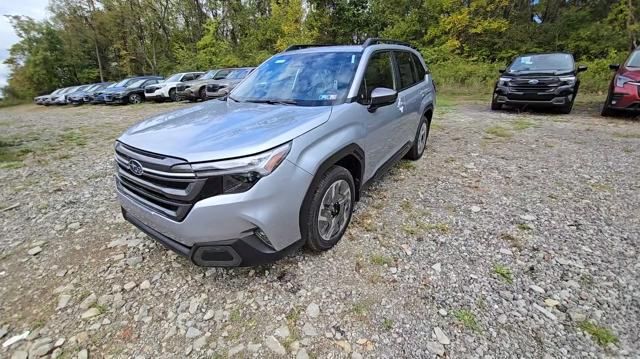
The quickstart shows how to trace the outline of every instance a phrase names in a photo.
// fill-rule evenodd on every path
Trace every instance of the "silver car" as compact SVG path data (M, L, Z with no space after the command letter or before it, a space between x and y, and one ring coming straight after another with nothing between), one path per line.
M228 75L223 79L213 81L207 84L206 89L206 98L208 99L222 97L228 94L254 70L254 68L249 67L245 68L238 68L232 69Z
M350 221L354 205L367 183L403 157L413 160L420 159L425 149L435 103L435 92L431 76L419 52L405 44L390 40L369 39L361 46L295 46L266 60L224 99L202 103L150 118L129 128L116 142L117 192L124 218L167 247L191 259L195 264L205 266L248 266L271 262L304 245L315 251L329 250L341 239Z

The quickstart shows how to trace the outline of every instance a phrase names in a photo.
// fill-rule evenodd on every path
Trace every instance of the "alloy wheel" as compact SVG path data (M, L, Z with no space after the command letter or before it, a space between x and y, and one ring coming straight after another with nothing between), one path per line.
M347 181L340 179L331 184L323 196L318 214L318 230L321 238L325 241L330 241L333 236L341 232L345 227L348 221L351 210L351 189Z

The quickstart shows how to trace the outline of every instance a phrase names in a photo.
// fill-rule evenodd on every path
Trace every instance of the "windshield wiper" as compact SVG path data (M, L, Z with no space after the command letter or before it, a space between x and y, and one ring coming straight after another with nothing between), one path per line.
M278 100L267 99L263 100L247 100L247 102L256 103L261 103L273 105L298 105L297 101L293 100Z

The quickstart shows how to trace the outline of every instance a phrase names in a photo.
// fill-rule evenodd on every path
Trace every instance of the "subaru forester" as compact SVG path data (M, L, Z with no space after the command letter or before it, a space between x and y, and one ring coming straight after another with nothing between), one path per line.
M355 202L370 181L403 157L418 161L425 150L435 103L435 91L431 75L420 53L407 44L391 40L369 39L362 45L338 46L295 45L265 61L223 99L202 103L150 118L129 128L116 142L115 149L117 192L124 218L164 245L202 266L250 266L271 262L304 245L313 251L324 251L333 247L342 237L350 221Z

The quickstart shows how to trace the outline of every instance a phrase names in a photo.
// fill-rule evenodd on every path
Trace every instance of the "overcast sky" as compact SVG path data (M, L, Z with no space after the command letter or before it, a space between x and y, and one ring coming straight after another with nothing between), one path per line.
M48 0L0 0L0 15L3 15L0 19L0 87L6 85L8 70L7 66L3 64L4 60L8 57L8 52L11 45L17 42L18 38L12 28L8 20L4 15L22 15L29 16L35 19L44 19L47 15L46 7L48 6Z

